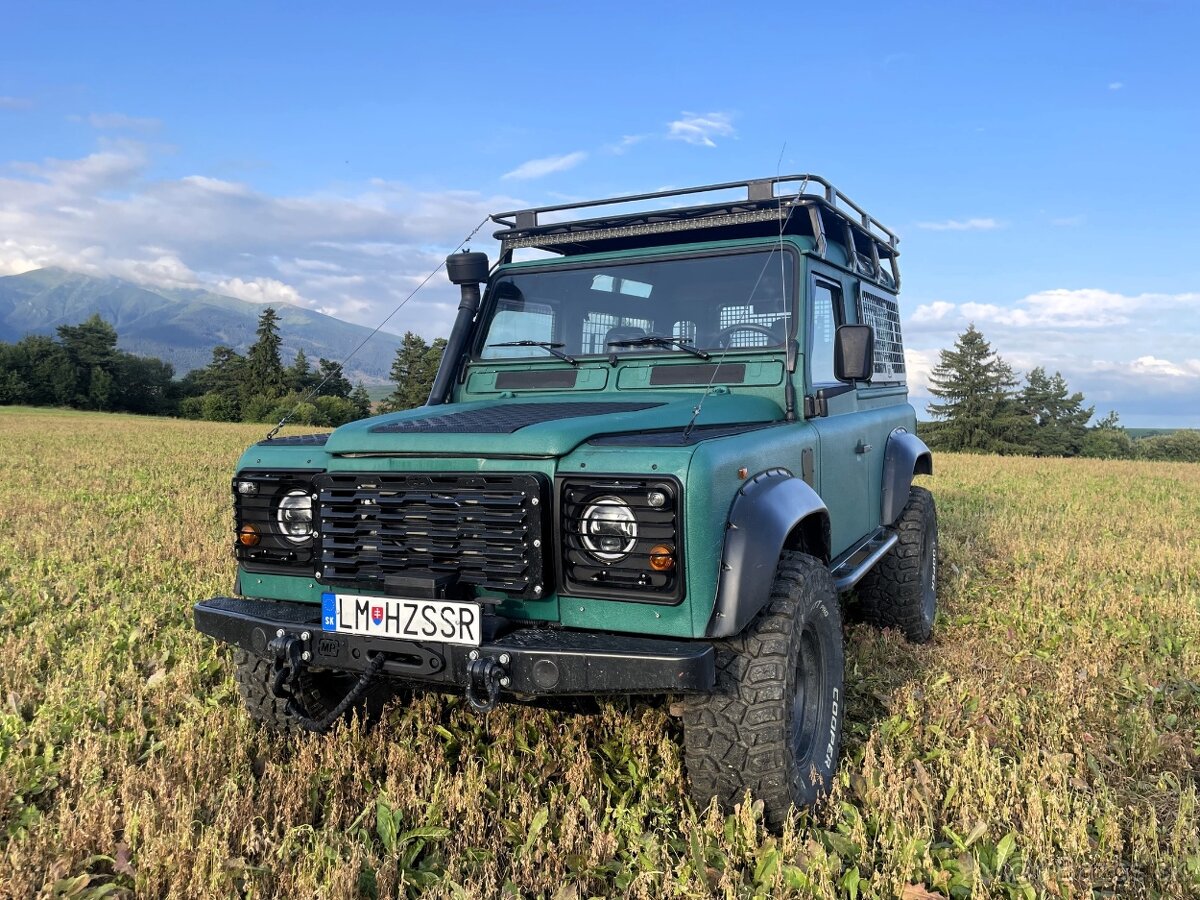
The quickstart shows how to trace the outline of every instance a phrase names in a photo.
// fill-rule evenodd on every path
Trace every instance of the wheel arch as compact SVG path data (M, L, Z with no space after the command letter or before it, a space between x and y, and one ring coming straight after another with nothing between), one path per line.
M905 428L897 428L892 431L887 440L882 478L881 501L881 523L886 526L894 524L907 504L913 478L918 474L933 475L932 453L923 441Z
M715 603L706 632L708 638L726 638L740 633L768 601L781 554L785 550L799 550L827 562L830 554L830 529L828 509L813 488L785 468L773 468L759 473L746 481L735 496L728 517Z

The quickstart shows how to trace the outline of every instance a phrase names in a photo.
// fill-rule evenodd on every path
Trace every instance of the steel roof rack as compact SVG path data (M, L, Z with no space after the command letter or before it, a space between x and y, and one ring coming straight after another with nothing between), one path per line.
M662 235L683 232L708 232L688 235L687 240L717 239L732 228L745 235L785 232L812 235L818 253L825 255L829 239L845 246L849 264L894 290L899 288L898 236L824 178L806 173L677 189L504 212L491 215L492 221L503 227L493 235L502 243L502 259L509 260L514 249L536 248L571 254L662 243ZM689 205L677 203L678 199L703 200L699 195L744 190L744 197ZM591 218L571 217L583 211L602 207L640 205L643 209L626 209ZM663 200L672 201L672 205L656 204L656 208L645 209L645 203ZM805 208L807 215L794 215L798 208Z

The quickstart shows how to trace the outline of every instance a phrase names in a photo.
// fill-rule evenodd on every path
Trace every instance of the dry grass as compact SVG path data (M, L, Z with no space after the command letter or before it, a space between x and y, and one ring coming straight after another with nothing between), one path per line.
M613 702L594 718L508 708L478 720L456 698L426 697L389 711L373 732L349 724L328 737L287 743L256 730L240 710L222 651L190 628L190 603L228 589L234 569L225 545L230 467L260 428L8 409L0 417L0 897L103 897L636 896L1002 897L1187 896L1200 891L1196 765L1200 744L1200 465L943 457L932 485L941 506L944 610L933 645L918 648L858 625L847 630L850 719L840 776L831 799L774 839L764 833L752 805L727 818L685 804L676 724L658 708Z

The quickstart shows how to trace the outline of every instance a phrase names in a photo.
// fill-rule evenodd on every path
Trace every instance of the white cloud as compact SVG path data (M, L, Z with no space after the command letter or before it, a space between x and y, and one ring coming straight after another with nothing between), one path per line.
M615 155L622 155L627 152L630 148L642 142L647 139L648 135L638 134L633 135L625 135L617 142L606 145L604 149L608 152Z
M906 348L904 353L908 386L911 392L918 395L927 396L930 375L933 368L939 363L939 351L931 349L922 349Z
M262 277L245 280L236 277L218 282L216 286L217 292L254 303L273 304L283 303L299 306L310 306L294 287L276 279Z
M934 322L943 320L957 308L955 304L943 301L935 301L931 303L919 306L909 320L915 323Z
M992 323L1022 329L1107 329L1130 324L1135 318L1149 311L1164 311L1200 306L1200 293L1124 295L1099 289L1051 289L1030 295L1011 305L971 302L959 304L937 301L917 307L911 319L914 324L941 323L954 324L972 321L983 324Z
M699 114L684 111L681 118L668 123L668 138L683 141L690 144L708 147L716 147L714 138L735 137L736 133L732 123L732 118L728 113L718 112Z
M939 231L976 231L993 230L1003 227L995 218L985 217L962 220L926 221L916 223L917 227L924 230Z
M1179 364L1150 355L1136 358L1130 366L1131 372L1157 377L1200 379L1200 359L1187 360Z
M204 286L256 302L295 303L373 327L490 212L529 205L519 199L460 191L420 191L402 183L376 180L345 191L272 197L247 185L198 174L164 180L153 176L154 155L150 147L134 141L101 139L97 151L79 158L10 163L0 170L0 276L52 265L99 276L112 275L140 283L180 287ZM456 309L456 290L443 278L435 278L388 327L414 330L429 338L447 334ZM482 228L472 247L496 255L489 228Z
M552 173L564 171L574 167L586 159L588 154L584 151L577 151L567 154L529 160L503 175L502 178L522 180L539 178Z
M1119 91L1124 87L1124 83L1119 81L1115 81L1108 84L1108 89L1111 91Z
M969 322L975 322L993 348L1021 374L1037 366L1063 373L1072 389L1084 392L1087 404L1094 404L1101 413L1115 408L1127 426L1200 427L1200 292L1125 294L1093 288L1041 290L1012 303L934 301L920 305L906 318L906 347L914 405L920 407L928 400L928 368L937 361L939 350L950 347Z
M30 99L11 96L0 96L0 109L7 110L22 110L32 108L33 103Z

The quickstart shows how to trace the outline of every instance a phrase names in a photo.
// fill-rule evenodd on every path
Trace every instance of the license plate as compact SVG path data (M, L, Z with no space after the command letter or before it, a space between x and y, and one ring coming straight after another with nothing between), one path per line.
M424 642L437 642L478 646L481 642L481 606L474 603L323 593L322 625L323 631L374 636Z

